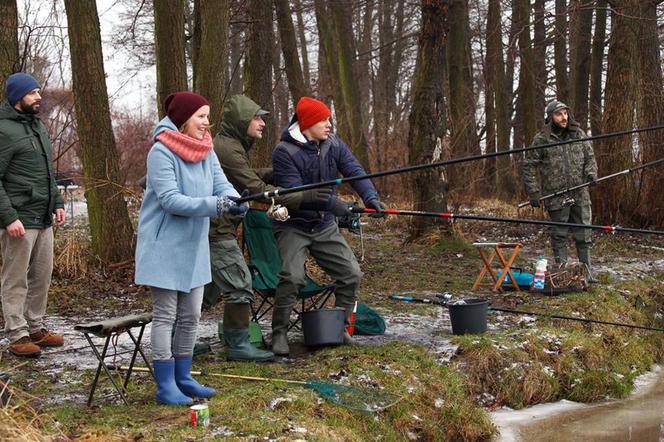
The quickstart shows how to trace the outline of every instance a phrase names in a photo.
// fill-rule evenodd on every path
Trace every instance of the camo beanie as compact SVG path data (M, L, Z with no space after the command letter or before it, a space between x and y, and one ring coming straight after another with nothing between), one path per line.
M569 108L566 104L561 101L555 100L553 100L547 104L545 111L545 123L549 123L550 120L552 115L556 112L562 109L569 109Z

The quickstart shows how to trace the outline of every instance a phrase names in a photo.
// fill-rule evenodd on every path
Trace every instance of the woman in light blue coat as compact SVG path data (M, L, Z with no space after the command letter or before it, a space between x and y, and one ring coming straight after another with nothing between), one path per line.
M239 196L225 176L212 147L212 140L208 130L209 104L203 96L188 92L179 92L169 96L164 103L168 116L159 122L153 133L154 143L148 155L146 189L139 215L135 283L150 286L153 304L153 317L151 339L154 371L157 382L157 401L167 404L190 404L193 397L209 397L215 393L214 389L202 386L190 376L196 330L199 322L204 285L211 281L208 234L210 217L228 213L243 215L248 209L248 203L238 205L234 202Z

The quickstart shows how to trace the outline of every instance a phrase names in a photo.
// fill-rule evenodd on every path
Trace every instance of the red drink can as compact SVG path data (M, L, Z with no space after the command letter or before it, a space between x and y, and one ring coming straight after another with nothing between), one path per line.
M198 404L190 407L189 410L189 422L192 427L207 427L209 424L209 410L208 405L204 404Z

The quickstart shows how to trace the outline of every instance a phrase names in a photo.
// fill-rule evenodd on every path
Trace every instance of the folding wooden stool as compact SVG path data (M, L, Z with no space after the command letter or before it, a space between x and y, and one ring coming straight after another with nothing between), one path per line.
M91 405L102 369L105 372L118 394L126 405L129 405L126 395L127 387L138 353L140 355L153 376L152 368L141 348L141 342L146 325L152 321L152 316L149 312L144 314L112 318L106 320L76 325L74 329L83 333L89 345L99 362L89 396L87 406ZM131 353L131 360L121 389L105 363L105 358ZM135 346L131 349L119 352L115 351L110 355L108 354L109 344L113 343L114 349L119 336L126 332ZM105 338L101 354L91 335L100 338ZM134 336L131 330L139 327L138 335Z
M482 284L485 276L488 273L494 281L490 283L492 291L498 291L503 289L501 287L508 277L511 281L515 290L519 291L519 286L511 271L511 267L523 244L517 243L484 243L478 242L472 244L478 249L480 256L483 260L484 266L475 281L472 287L473 291L477 290ZM500 271L500 278L496 273L492 265L493 259L497 257L502 267ZM511 253L506 258L501 249L512 249ZM492 248L491 252L488 258L485 252L486 248Z

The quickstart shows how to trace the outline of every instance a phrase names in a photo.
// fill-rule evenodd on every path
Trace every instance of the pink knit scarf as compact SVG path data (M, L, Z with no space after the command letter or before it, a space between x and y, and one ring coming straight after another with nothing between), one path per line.
M207 131L203 139L199 140L174 130L165 130L157 135L156 139L167 147L186 162L199 162L206 158L213 147L212 137Z

